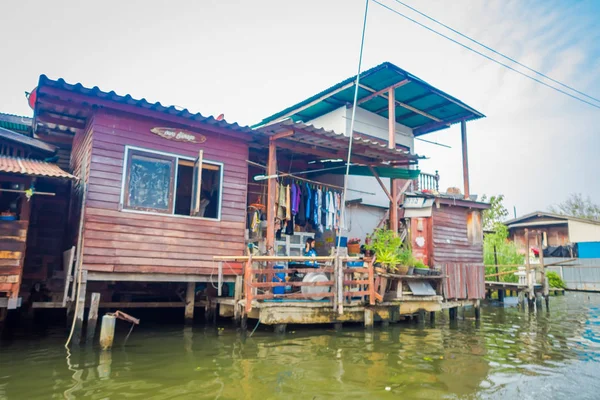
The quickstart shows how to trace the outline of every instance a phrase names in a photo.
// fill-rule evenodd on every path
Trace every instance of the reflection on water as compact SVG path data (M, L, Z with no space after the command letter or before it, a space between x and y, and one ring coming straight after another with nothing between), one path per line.
M224 329L141 326L130 338L126 346L117 346L107 353L95 348L75 349L68 359L62 345L63 331L38 338L31 338L2 342L0 346L0 399L94 398L105 399L245 398L250 399L295 398L299 399L352 398L504 398L511 396L521 398L598 398L600 383L600 294L569 294L551 299L552 311L533 314L513 308L487 307L483 309L481 322L477 323L468 310L464 319L452 324L439 316L435 325L399 324L384 330L365 331L356 325L339 332L300 328L281 337L259 328L252 338L244 340L228 325Z

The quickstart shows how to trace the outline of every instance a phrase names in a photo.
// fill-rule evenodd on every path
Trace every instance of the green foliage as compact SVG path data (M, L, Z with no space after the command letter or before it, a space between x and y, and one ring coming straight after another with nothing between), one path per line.
M566 285L559 275L559 274L553 271L547 271L546 274L547 277L549 282L549 286L555 288L566 288Z
M412 266L417 262L414 257L410 248L404 245L400 237L391 230L387 229L376 229L373 234L368 236L367 243L364 248L374 252L376 257L376 261L380 263L392 271L396 270L396 266L399 265Z
M496 274L496 259L493 253L496 253L497 261L497 265L516 265L523 264L525 256L519 253L515 244L508 240L508 228L501 223L497 222L493 225L493 233L489 233L484 236L484 253L485 275ZM500 281L507 282L518 282L518 277L513 274L505 274L500 276ZM516 267L499 267L499 272L504 272L516 270ZM485 280L496 280L496 277L490 277Z
M504 195L500 194L496 196L493 195L488 199L486 195L482 195L481 202L490 202L490 208L483 211L482 216L482 225L485 230L490 230L494 229L495 224L503 221L509 214L508 210L504 207L503 203L504 199Z
M600 221L600 205L593 203L589 196L585 199L581 193L573 193L565 201L549 208L551 212L558 214Z
M424 269L429 269L429 266L424 264L421 260L416 260L416 261L414 265L415 268Z

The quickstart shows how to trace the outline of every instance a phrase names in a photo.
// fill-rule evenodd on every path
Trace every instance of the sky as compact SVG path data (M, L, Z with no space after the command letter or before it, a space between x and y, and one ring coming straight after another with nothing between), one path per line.
M298 2L276 0L128 1L105 0L101 2L4 0L0 3L0 46L3 58L0 64L0 112L32 116L23 93L36 87L40 74L88 86L181 107L207 115L225 114L226 120L249 125L356 74L365 0L306 0ZM600 204L600 130L598 122L600 110L556 92L470 52L371 2L369 7L362 68L366 69L388 60L485 114L487 118L467 124L472 194L505 194L505 206L519 215L548 207L565 199L571 193L581 193ZM486 0L404 0L408 4L458 30L523 63L599 99L600 95L600 1ZM420 163L423 172L439 171L442 188L463 186L459 125L423 137L428 140L449 145L451 149L416 141L416 152L430 157ZM431 26L430 22L392 0L379 1Z

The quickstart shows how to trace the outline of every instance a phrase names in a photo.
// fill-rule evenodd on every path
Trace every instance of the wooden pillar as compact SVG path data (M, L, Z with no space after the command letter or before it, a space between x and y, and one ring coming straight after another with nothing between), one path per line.
M470 197L469 180L468 152L467 140L467 136L466 121L462 120L461 123L462 154L463 168L464 195L467 200Z
M430 313L430 322L431 324L435 324L435 312L433 311L431 312Z
M534 283L535 273L533 278L531 275L532 269L531 270L530 256L529 258L530 252L530 233L528 229L525 229L525 237L526 259L525 258L526 266L526 276L527 288L526 293L527 291L528 302L530 310L533 310L535 306L535 296L534 287L535 281Z
M398 213L398 204L396 200L398 197L398 183L396 179L390 179L391 191L392 202L390 204L390 229L397 234L398 230L398 220L399 222Z
M93 341L97 324L98 316L98 311L101 294L99 293L92 293L91 300L90 308L89 310L87 323L86 342L87 344L91 344Z
M186 294L185 317L185 324L193 324L194 315L195 301L195 282L188 282L187 287Z
M481 312L480 308L480 304L479 300L477 300L474 306L475 316L475 318L477 321L480 320L480 312Z
M275 193L276 187L276 180L275 176L277 173L277 168L276 143L273 137L269 139L269 150L267 168L267 174L269 177L267 183L267 222L266 245L267 254L274 255L275 253L275 224L276 210L275 201L277 194Z

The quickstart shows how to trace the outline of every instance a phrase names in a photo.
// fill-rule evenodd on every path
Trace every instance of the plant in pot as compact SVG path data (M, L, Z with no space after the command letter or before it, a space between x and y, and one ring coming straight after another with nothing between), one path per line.
M414 274L417 275L429 275L429 267L420 260L418 260L415 262L414 269Z
M350 238L347 245L348 253L351 254L359 254L360 252L360 243L361 239L359 238Z
M401 251L403 247L402 241L392 230L384 229L376 229L373 234L369 236L365 248L367 251L371 251L375 254L376 262L378 263L389 271L403 273L398 270L398 265L401 264Z

